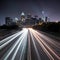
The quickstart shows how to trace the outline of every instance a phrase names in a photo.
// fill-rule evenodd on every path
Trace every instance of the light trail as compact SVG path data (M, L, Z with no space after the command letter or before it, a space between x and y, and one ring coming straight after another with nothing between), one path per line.
M4 44L6 42L18 34L19 32L16 33L0 41L0 45Z
M56 49L60 50L60 46L59 42L55 41L50 38L47 37L47 39L43 39L43 41L42 39L39 35L38 31L37 34L40 38L40 40L41 40L46 43L45 44L45 45L50 47L53 51L54 53L54 48L58 48ZM57 57L55 53L56 53L55 51L54 55L58 58L58 55ZM47 42L48 40L48 44ZM45 38L46 38L46 37L45 36ZM51 43L51 41L52 41L52 42Z
M38 36L36 36L35 31L31 29L31 31L36 39L38 43L39 43L43 50L47 55L50 59L50 60L54 60L54 59L51 55L47 50L43 44L39 41Z
M7 53L5 53L5 55L2 57L1 60L7 60L9 56L9 57L18 44L18 45L18 47L12 59L14 59L20 45L21 45L22 41L21 39L23 39L24 36L26 35L26 29L23 30L23 34L20 36L20 38L14 43L14 45L7 51ZM20 43L19 43L20 42ZM18 45L19 44L19 45Z
M17 53L22 43L22 42L26 42L24 41L24 37L26 41L26 38L28 31L25 31L24 34L22 35L22 39L19 39L19 40L22 40L19 43L17 47L17 48L14 53L11 60L14 60L16 56ZM23 45L25 45L25 43ZM25 46L23 48L24 49ZM21 53L23 53L22 51ZM21 60L21 57L20 60ZM23 50L22 50L23 51ZM22 57L22 56L21 56Z
M0 46L0 51L2 49L12 41L21 34L24 32L22 31L20 32L15 36L9 40L5 43Z
M31 28L23 28L23 30L16 33L2 40L1 39L0 46L0 50L2 51L3 50L4 52L4 53L1 58L0 60L17 60L18 57L18 60L23 60L27 59L28 60L32 60L36 58L38 60L42 60L41 56L43 56L45 52L47 59L49 58L49 60L60 60L60 54L58 53L60 53L59 49L60 51L60 46L59 42L58 42L46 35L43 35L45 34ZM43 48L41 50L43 51L38 51L41 49L39 48ZM4 51L3 49L5 49L5 47L7 50ZM40 54L41 52L42 54L43 55ZM10 44L13 43L12 45ZM7 48L9 48L8 50Z
M60 60L60 56L59 58L58 54L56 54L54 50L42 39L40 38L39 34L40 33L32 29L30 29L36 39L44 51L50 59L54 60L53 56L49 53L51 52L58 60Z
M55 45L56 48L60 48L60 43L56 41L55 41L52 39L48 37L47 36L40 33L39 34L37 30L36 32L37 34L47 42L54 47Z
M39 56L39 53L35 43L35 44L34 37L33 37L33 34L31 33L31 31L30 31L30 35L31 35L32 41L38 58L37 60L41 60L41 57ZM30 30L30 29L29 29Z
M7 60L8 58L16 47L19 43L19 42L22 38L21 36L15 43L7 52L2 58L1 60L4 60L2 59Z
M22 45L23 43L23 47L21 53L19 60L25 60L24 57L25 59L25 55L27 43L27 38L28 32L27 32L24 39Z

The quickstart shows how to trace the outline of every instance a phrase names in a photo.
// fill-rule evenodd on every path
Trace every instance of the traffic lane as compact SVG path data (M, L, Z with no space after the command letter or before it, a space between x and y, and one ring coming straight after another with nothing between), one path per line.
M2 57L2 60L4 59L7 60L8 58L10 60L12 59L12 60L17 60L18 57L19 56L19 54L17 54L18 50L22 50L22 51L18 52L21 53L21 59L18 60L22 60L23 58L22 58L22 55L24 55L24 58L25 58L25 52L23 52L23 50L26 48L26 45L27 43L25 43L27 39L27 35L26 35L27 34L27 30L25 29L23 31L24 31L23 34L21 35L21 33L19 34L19 37L17 37L18 39L16 39L16 42L7 50L7 52L4 54L4 56ZM18 55L18 56L15 55ZM26 39L24 40L24 39ZM23 45L25 45L23 46ZM22 46L20 47L20 46ZM21 35L21 36L20 35ZM25 42L24 42L25 41ZM25 47L24 47L25 46ZM20 57L19 57L20 58Z
M34 39L35 44L37 48L39 55L39 56L41 59L42 60L50 60L46 54L41 47L37 40L33 37ZM32 40L32 35L31 37L31 60L39 60L34 47Z
M43 40L46 44L52 48L52 50L54 50L56 54L58 54L60 57L60 43L59 40L58 42L59 38L55 39L57 37L53 38L52 39L53 35L49 35L49 34L42 32L44 33L40 33L39 31L38 37L39 36L41 40ZM46 35L45 36L45 34L46 34ZM52 36L52 37L51 38L51 36Z
M6 46L1 50L0 51L0 59L7 51L16 41L20 36L19 36L16 38Z
M42 48L43 50L49 58L53 60L56 59L57 60L58 59L59 60L60 58L59 56L54 49L50 48L52 47L48 45L44 40L39 37L42 35L39 36L40 33L35 30L31 29L30 30L31 32L34 36ZM42 37L44 37L43 35ZM50 40L49 42L51 42ZM56 42L55 41L55 43L56 43ZM54 44L54 43L53 42L53 44Z
M14 34L20 31L21 30L3 30L1 31L0 32L0 41L5 38Z
M53 60L59 60L60 59L59 55L60 57L59 53L60 55L60 49L55 48L51 49L50 47L50 51L48 48L46 48L49 53L50 53L51 57L53 57ZM46 55L46 51L45 53L42 48L40 47L42 46L39 47L40 44L37 43L37 40L36 42L38 50L40 53L38 54L42 54L40 55L42 60L50 60L49 55ZM51 45L50 43L49 47ZM47 46L48 46L48 45L47 44ZM40 51L41 51L42 52L40 52ZM43 52L44 52L44 53L43 54ZM47 57L46 58L46 56L47 56Z

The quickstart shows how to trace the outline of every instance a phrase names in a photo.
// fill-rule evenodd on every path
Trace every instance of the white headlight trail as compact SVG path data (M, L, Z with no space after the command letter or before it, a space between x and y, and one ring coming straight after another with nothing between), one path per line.
M26 29L24 33L22 36L23 36L17 47L17 48L14 53L11 60L14 60L19 49L19 48L22 49L24 48L20 48L20 47L24 41L24 43L23 46L25 44L24 40L27 35L26 36L27 32ZM22 53L22 52L21 51L21 53Z
M10 55L19 43L23 37L23 34L20 37L14 44L7 52L2 58L1 60L7 60ZM24 32L23 32L24 33Z
M22 31L20 32L15 36L11 39L2 45L0 46L0 50L3 48L12 41L21 34L24 32Z
M23 47L21 53L19 60L26 60L24 59L26 50L27 42L27 37L28 31L26 35L24 38L23 43Z
M20 32L16 33L0 41L0 45L1 45L9 40L18 34Z
M59 42L57 42L52 38L51 38L43 33L38 32L38 31L31 28L23 28L23 30L16 33L0 41L0 45L1 55L2 56L0 60L25 60L26 57L27 60L31 60L34 59L34 55L35 56L37 60L41 60L43 58L41 56L47 57L47 60L49 58L51 60L60 60L60 54L58 53L60 53L59 49L60 51L60 46ZM38 51L40 50L41 47L42 49L42 51ZM39 53L45 54L40 56L41 55ZM5 47L5 51L4 49ZM6 54L5 52L6 50Z

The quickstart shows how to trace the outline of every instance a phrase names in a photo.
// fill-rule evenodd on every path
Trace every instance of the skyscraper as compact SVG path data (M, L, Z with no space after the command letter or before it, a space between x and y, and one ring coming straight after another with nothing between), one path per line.
M23 11L21 14L21 21L24 22L25 20L25 15Z
M48 20L48 17L45 17L45 21L47 24Z
M13 21L10 17L6 17L5 20L5 24L7 25L11 25Z
M30 13L27 15L27 19L31 19L31 17L32 17Z

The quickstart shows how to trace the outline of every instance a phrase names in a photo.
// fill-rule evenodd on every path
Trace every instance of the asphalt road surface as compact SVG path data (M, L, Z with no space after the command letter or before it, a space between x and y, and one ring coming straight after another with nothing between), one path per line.
M23 30L16 33L0 41L0 60L60 60L60 39L56 39L56 36L55 38L51 36L53 35L46 34L43 32L35 30L31 28L23 28Z

